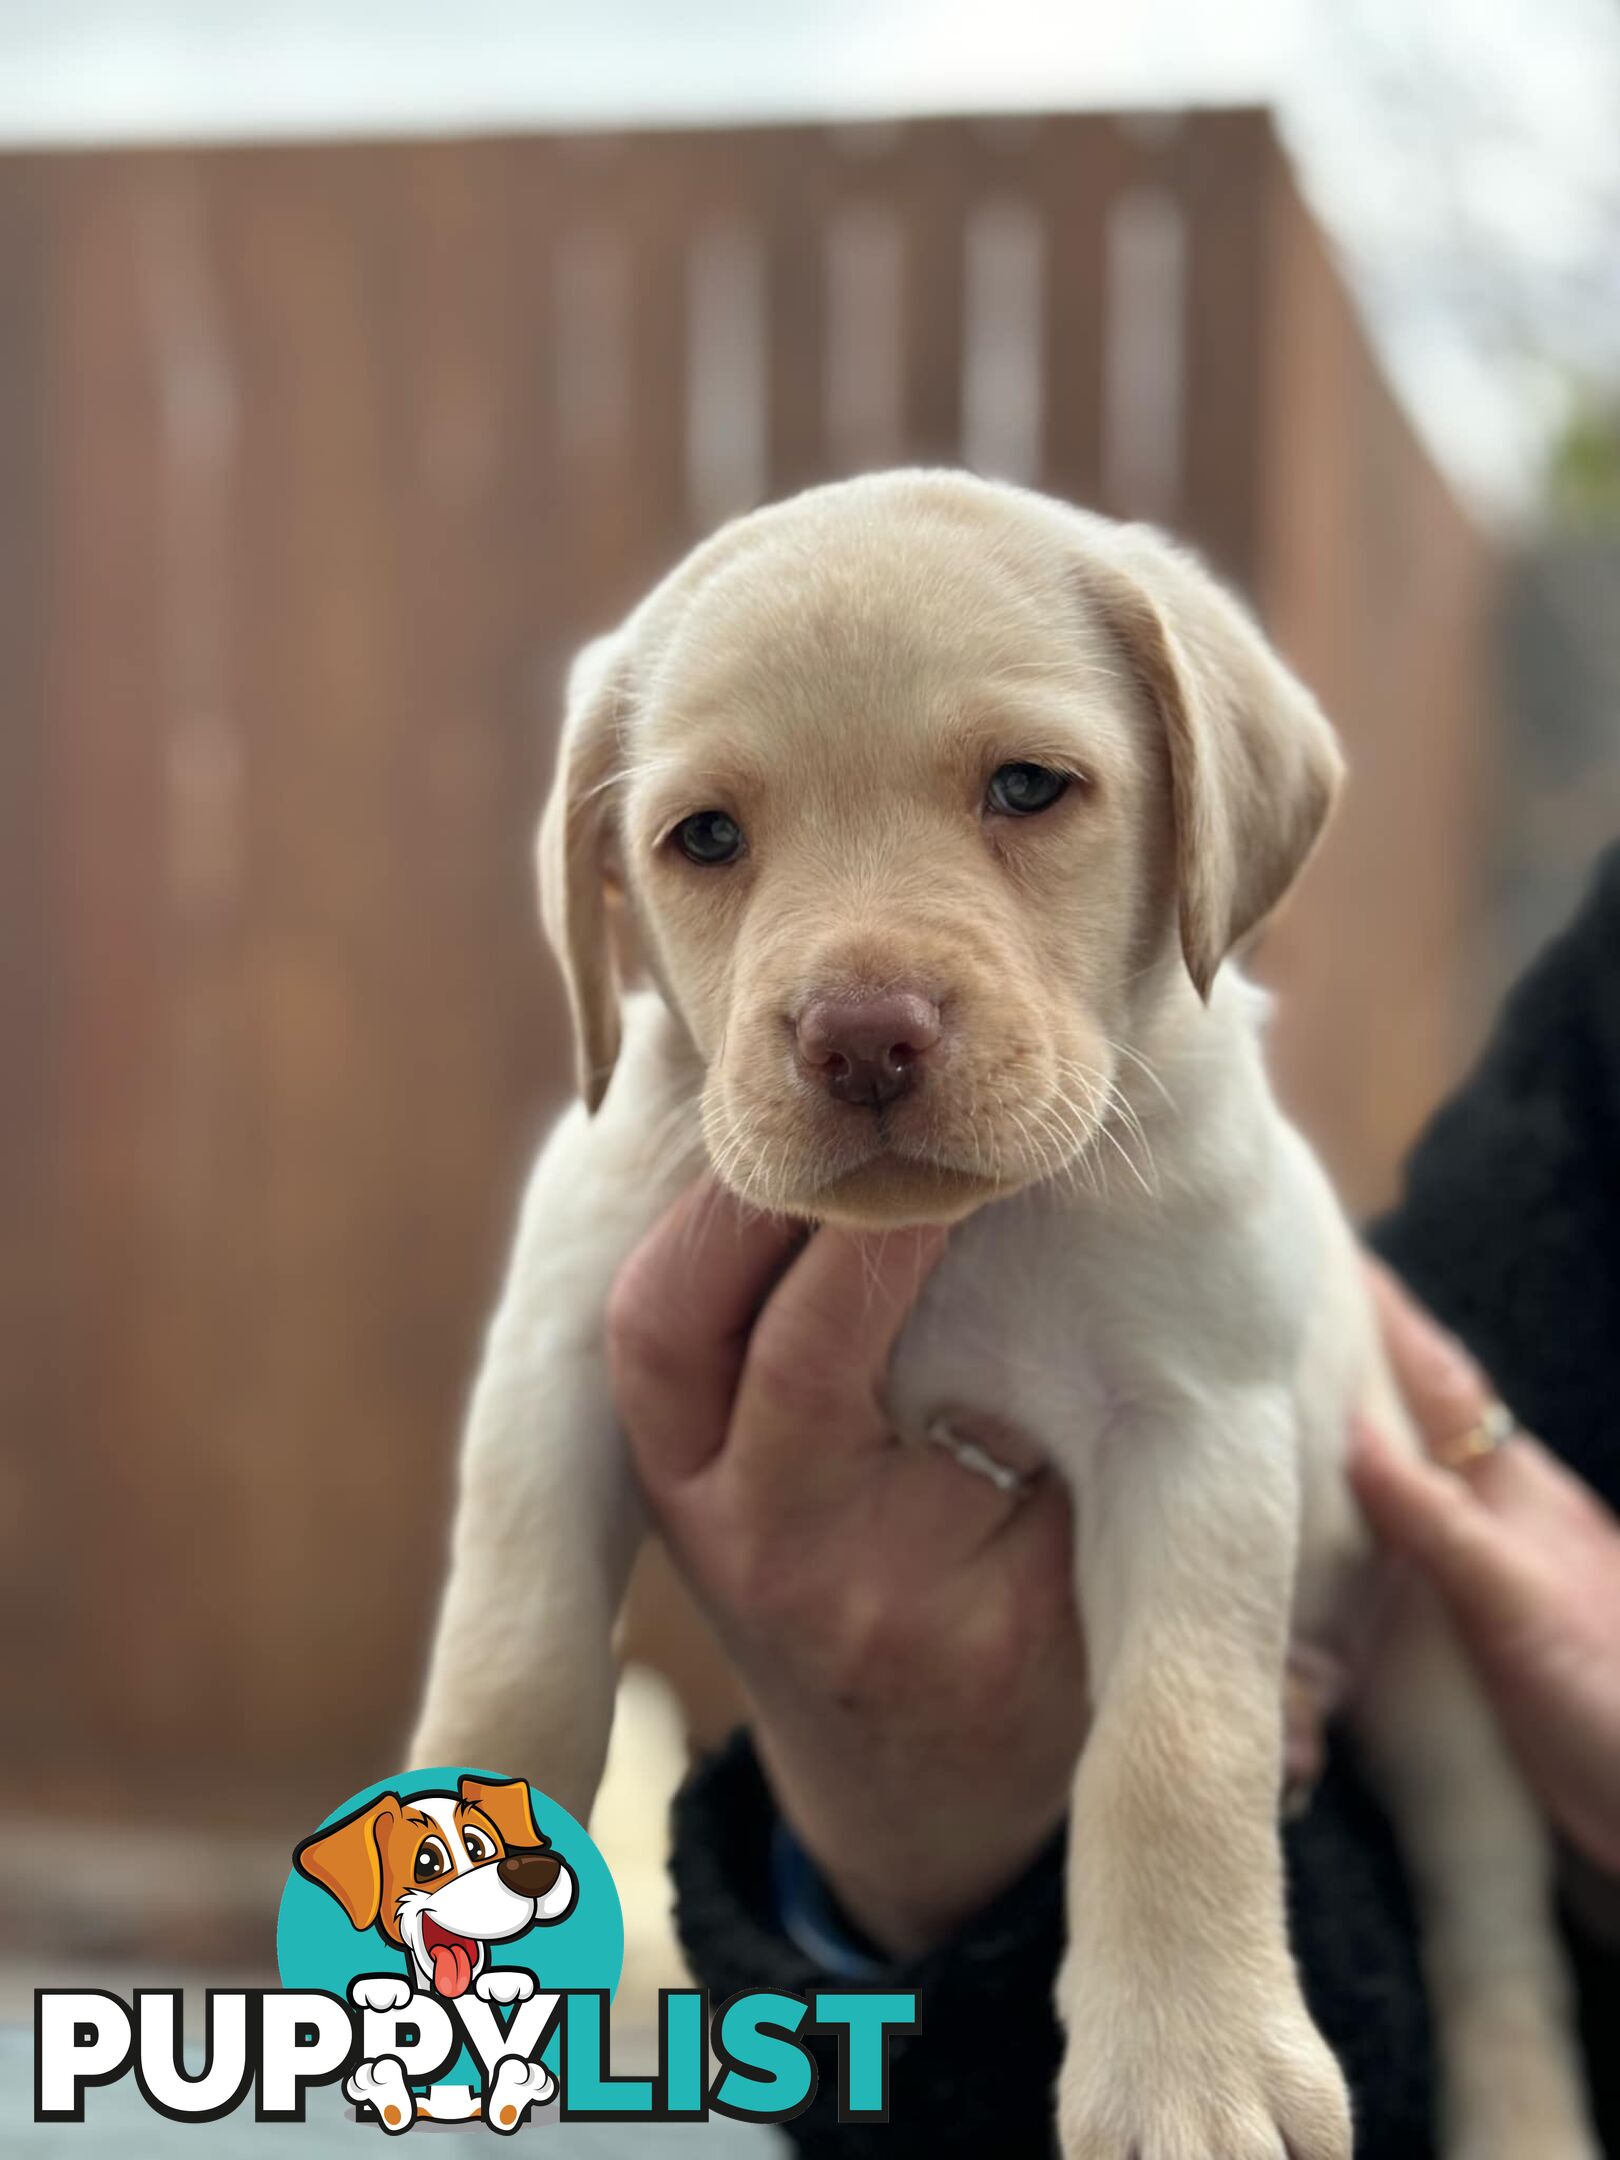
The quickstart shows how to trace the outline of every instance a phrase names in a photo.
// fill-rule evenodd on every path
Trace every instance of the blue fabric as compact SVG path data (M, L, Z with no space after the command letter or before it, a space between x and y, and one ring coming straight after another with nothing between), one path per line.
M856 1940L816 1867L785 1821L778 1815L772 1824L770 1848L771 1890L777 1924L789 1941L821 1970L833 1976L865 1982L883 1978L893 1969L870 1949Z

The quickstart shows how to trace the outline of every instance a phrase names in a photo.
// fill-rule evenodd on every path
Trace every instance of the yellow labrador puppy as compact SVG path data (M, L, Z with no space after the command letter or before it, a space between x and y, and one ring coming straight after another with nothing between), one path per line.
M1291 886L1329 814L1340 765L1328 724L1235 603L1158 535L952 473L898 472L818 489L725 527L575 665L557 780L540 839L543 916L570 986L583 1099L552 1133L535 1170L467 1431L453 1565L412 1761L522 1769L583 1815L601 1770L613 1699L611 1630L643 1522L607 1386L602 1315L618 1265L702 1158L758 1208L853 1225L961 1221L896 1350L887 1405L905 1441L989 1417L1033 1437L1077 1492L1075 1574L1092 1675L1092 1725L1074 1787L1058 2121L1067 2160L1344 2160L1353 2142L1342 2076L1305 2010L1286 1938L1277 1821L1283 1680L1291 1638L1321 1638L1367 1591L1368 1552L1341 1470L1353 1405L1399 1428L1350 1234L1315 1160L1272 1101L1258 1045L1262 1004L1228 959ZM1475 2160L1584 2160L1595 2154L1572 2059L1542 1833L1436 1613L1413 1598L1356 1712L1418 1887L1444 2064L1447 2154ZM655 989L626 999L614 974L605 894L620 885Z

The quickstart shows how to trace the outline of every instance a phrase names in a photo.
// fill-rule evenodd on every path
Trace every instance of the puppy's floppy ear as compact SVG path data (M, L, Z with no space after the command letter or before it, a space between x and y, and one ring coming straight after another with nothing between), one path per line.
M402 1819L401 1802L396 1794L386 1794L353 1815L306 1838L293 1854L295 1869L337 1899L356 1930L373 1927L380 1915L383 1896L383 1855L389 1835Z
M1280 661L1244 610L1199 564L1145 527L1120 531L1116 549L1086 558L1085 573L1164 729L1169 761L1180 938L1189 975L1206 1000L1222 959L1270 914L1299 874L1326 822L1344 769L1334 735L1312 696Z
M459 1795L464 1804L480 1809L494 1825L507 1848L534 1848L547 1843L534 1817L529 1786L522 1780L490 1782L464 1775L459 1782Z
M620 1038L619 994L608 927L605 880L612 791L620 769L619 723L629 684L619 636L598 639L581 651L571 668L553 786L540 826L538 857L542 923L564 975L575 1032L577 1084L589 1110L599 1107L616 1061Z

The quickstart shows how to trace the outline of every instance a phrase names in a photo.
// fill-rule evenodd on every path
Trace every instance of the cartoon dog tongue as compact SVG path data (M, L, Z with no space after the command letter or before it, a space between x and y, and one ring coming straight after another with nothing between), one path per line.
M432 1964L434 1989L443 1997L454 1998L465 1992L471 1982L474 1959L473 1947L464 1939L433 1928L433 1938L424 1940Z

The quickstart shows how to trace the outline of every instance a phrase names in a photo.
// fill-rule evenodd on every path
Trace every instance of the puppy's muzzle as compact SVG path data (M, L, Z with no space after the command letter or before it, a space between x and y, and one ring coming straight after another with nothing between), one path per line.
M539 1899L547 1895L555 1885L561 1872L561 1861L555 1853L543 1848L522 1848L508 1851L497 1863L497 1878L510 1890L525 1898Z
M866 995L815 997L808 1002L796 1020L799 1059L837 1101L878 1109L912 1091L920 1080L926 1060L941 1036L939 1007L930 999L915 992L888 991Z

